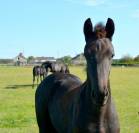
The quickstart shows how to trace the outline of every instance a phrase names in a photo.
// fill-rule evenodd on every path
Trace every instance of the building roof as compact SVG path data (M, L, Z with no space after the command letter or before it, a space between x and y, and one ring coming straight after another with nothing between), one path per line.
M19 61L22 62L27 62L27 60L23 54L24 53L20 53L13 59L15 63L16 62Z
M79 54L72 58L72 64L85 64L86 62L85 58L83 53Z

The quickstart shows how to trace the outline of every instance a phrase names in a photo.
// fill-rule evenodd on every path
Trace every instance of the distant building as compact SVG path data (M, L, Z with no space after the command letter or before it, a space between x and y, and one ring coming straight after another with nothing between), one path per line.
M82 65L86 64L86 61L83 53L79 54L76 56L72 58L72 64L75 65Z
M0 59L0 64L14 65L13 64L13 59Z
M50 61L55 61L57 60L53 57L35 57L31 60L30 60L29 64L42 64L43 62Z
M27 60L24 56L23 53L18 53L20 54L16 56L13 60L14 64L17 66L23 66L27 64Z

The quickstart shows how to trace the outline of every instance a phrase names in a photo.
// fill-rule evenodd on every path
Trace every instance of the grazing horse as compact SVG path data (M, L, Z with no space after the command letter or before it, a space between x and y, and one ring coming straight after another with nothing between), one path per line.
M108 18L106 25L98 24L93 29L92 23L89 17L84 24L84 32L86 43L84 50L84 54L87 62L87 77L86 82L82 83L79 78L71 74L55 73L47 77L39 86L36 91L35 97L35 101L36 115L40 133L119 133L120 129L119 122L116 110L111 95L110 82L109 77L112 60L112 58L114 55L114 51L112 43L112 37L114 33L115 28L114 23L112 19Z
M51 70L49 71L53 73L57 72L66 73L70 73L68 66L66 64L55 62L53 62L47 61L43 63L42 66L45 66L47 72L48 72L48 68Z
M44 79L47 75L48 72L46 70L44 66L40 66L40 79L41 81L44 80Z
M34 88L35 76L37 79L37 85L38 87L39 77L41 82L45 77L46 74L47 76L47 72L45 68L46 67L41 66L37 66L39 65L33 67L33 86Z

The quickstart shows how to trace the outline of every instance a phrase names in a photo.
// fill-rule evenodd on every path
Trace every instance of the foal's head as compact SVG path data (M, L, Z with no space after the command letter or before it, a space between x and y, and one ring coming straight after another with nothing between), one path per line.
M110 90L109 89L109 77L110 69L112 61L112 57L114 56L114 50L112 44L112 37L114 33L114 29L115 29L113 20L109 18L108 19L106 25L107 26L104 26L100 23L98 24L93 28L90 18L86 20L84 24L84 32L85 36L86 44L84 51L84 54L87 61L87 76L90 87L91 87L92 95L93 98L96 103L102 105L106 104L109 94Z

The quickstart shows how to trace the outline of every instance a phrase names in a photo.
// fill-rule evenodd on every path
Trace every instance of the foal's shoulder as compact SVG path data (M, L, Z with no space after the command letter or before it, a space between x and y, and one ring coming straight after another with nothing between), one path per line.
M67 91L69 95L72 95L79 91L81 89L79 89L82 83L80 79L76 76L72 74L71 74L55 73L53 74L52 74L46 77L42 82L37 89L36 94L38 94L43 93L41 94L45 96L43 97L53 97L54 95L58 95L58 96L62 95L67 94Z
M72 74L66 73L56 73L51 76L53 76L53 80L56 82L60 82L62 84L74 84L78 85L82 84L82 82L79 77L76 76Z
M77 86L78 86L82 84L82 82L79 77L76 76L72 74L64 73L57 72L52 74L51 74L45 78L41 84L46 85L47 83L47 86L52 85L57 85L57 87L60 86L74 86L72 85Z

